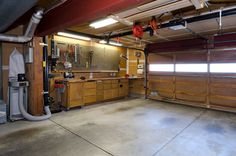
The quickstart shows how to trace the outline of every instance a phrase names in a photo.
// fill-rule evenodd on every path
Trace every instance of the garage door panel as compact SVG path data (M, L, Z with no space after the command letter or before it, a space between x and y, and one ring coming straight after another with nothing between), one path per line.
M149 64L153 64L164 63L173 63L173 56L169 55L164 55L150 54L148 58Z
M163 98L174 98L174 95L172 91L172 93L170 92L160 91L159 93L158 91L158 95Z
M155 83L149 82L149 89L154 90L164 90L173 92L174 90L174 83L173 82L169 83L153 82Z
M233 97L236 96L236 88L232 88L228 87L226 88L222 86L223 87L211 87L210 90L210 94L213 95L225 96L229 96Z
M225 107L231 107L236 109L236 97L223 96L215 95L211 95L210 98L210 105L213 105Z
M205 94L206 96L206 92L207 88L206 84L198 85L190 85L190 84L188 85L180 83L176 83L176 92L192 93L193 94Z
M192 102L205 102L206 101L206 97L204 96L197 96L192 94L186 93L176 93L176 98L182 100L184 100Z

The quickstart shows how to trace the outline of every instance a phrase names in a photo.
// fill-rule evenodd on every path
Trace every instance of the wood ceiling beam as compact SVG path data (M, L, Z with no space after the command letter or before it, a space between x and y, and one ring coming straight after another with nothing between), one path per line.
M152 1L153 0L111 0L76 0L67 0L66 2L52 10L46 13L43 18L39 25L37 32L37 35L42 36L50 34L64 29L74 25L78 25L83 23L86 22L90 22L98 19L101 18L107 17L107 16L117 12L132 8Z

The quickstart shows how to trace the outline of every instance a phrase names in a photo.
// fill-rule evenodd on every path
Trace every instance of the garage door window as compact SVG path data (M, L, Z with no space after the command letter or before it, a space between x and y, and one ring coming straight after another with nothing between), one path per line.
M207 64L176 64L176 72L195 72L206 73L207 71Z
M210 64L210 72L213 73L236 73L236 63L214 63Z
M149 67L149 71L156 72L174 72L174 64L150 64Z

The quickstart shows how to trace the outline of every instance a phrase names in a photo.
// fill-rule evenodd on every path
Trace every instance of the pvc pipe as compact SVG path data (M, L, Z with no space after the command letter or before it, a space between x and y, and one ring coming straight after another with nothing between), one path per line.
M44 109L46 113L46 115L40 116L32 116L31 114L27 113L24 107L23 102L23 98L24 94L23 96L24 89L23 87L19 87L19 92L18 96L19 100L19 108L24 118L30 121L40 121L48 119L51 117L51 113L49 107L50 106L45 106Z
M29 42L32 38L34 35L34 33L36 29L38 24L42 18L43 12L42 8L41 10L39 10L35 13L33 14L26 30L23 36L9 35L4 34L0 34L0 41L13 42L22 43Z

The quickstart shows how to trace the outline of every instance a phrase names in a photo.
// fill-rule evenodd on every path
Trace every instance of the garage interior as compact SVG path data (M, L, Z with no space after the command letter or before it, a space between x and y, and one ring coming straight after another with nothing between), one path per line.
M230 0L88 0L84 1L74 0L1 0L0 5L0 131L0 155L10 155L29 156L33 155L84 156L101 156L105 155L126 156L236 156L236 23L236 0Z

